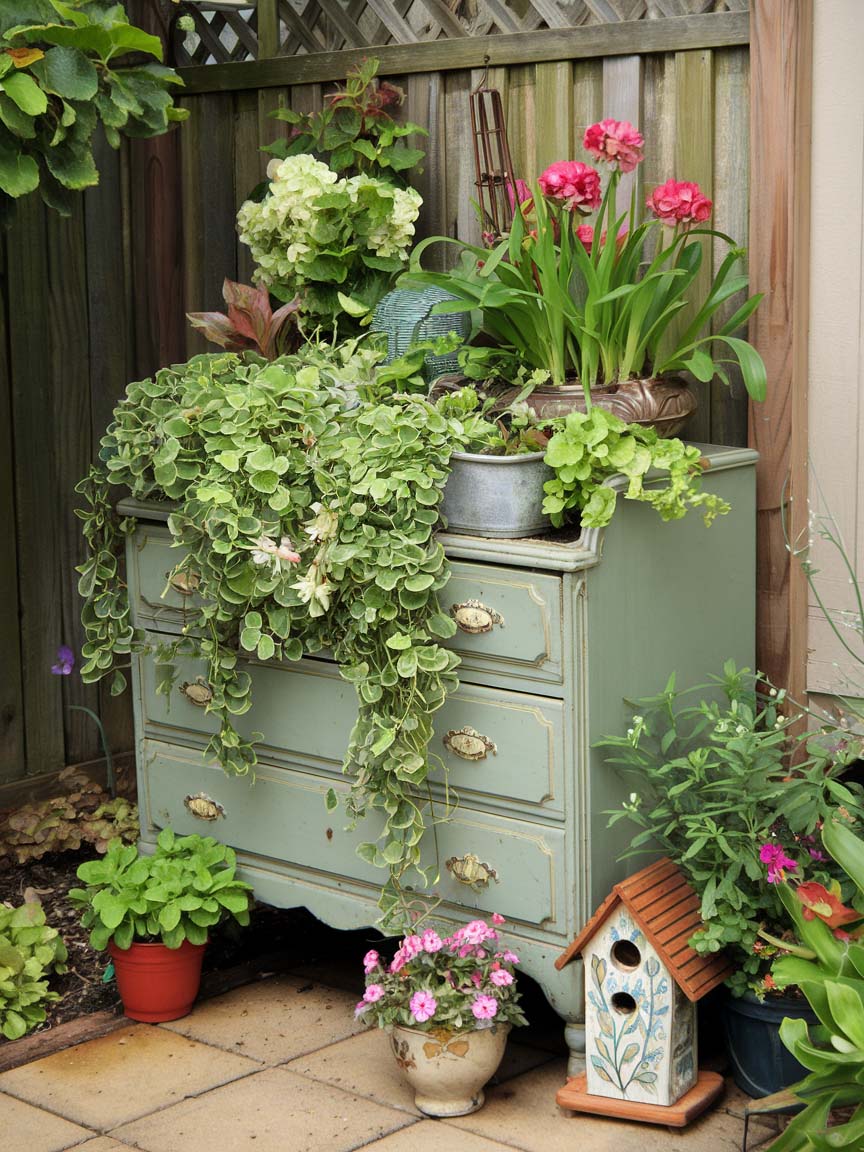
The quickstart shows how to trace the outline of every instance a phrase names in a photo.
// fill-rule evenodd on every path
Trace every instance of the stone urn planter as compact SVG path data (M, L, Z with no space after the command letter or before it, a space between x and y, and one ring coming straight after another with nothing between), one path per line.
M529 537L550 530L550 521L543 513L544 483L552 477L552 470L543 463L544 452L507 456L454 452L451 457L451 472L444 489L440 512L447 522L447 530L455 533L506 539Z
M391 1035L391 1047L398 1064L414 1091L416 1107L426 1115L434 1117L452 1117L466 1115L479 1109L484 1103L484 1086L495 1073L503 1057L510 1025L505 1024L466 1032L453 1033L443 1029L425 1032L398 1025L393 1028Z

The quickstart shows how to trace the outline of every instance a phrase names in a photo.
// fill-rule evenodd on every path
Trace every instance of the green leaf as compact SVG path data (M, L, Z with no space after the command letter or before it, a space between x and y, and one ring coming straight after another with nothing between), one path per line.
M275 652L275 644L273 638L267 633L262 634L257 646L257 658L262 661L266 661L271 659Z
M0 84L5 92L21 111L30 116L37 116L43 114L47 108L47 97L32 76L22 71L18 71L6 76Z
M45 158L48 168L61 185L74 190L78 190L98 184L98 173L92 151L87 147L63 144L46 151Z
M48 50L44 58L33 65L31 71L37 76L45 90L69 100L88 101L94 98L98 89L98 75L95 65L81 52L73 48L57 46Z
M13 149L7 148L4 142L0 141L0 190L14 198L30 193L39 186L39 169L33 157L25 155Z
M334 789L330 787L325 795L325 806L327 811L330 812L335 811L338 807L339 802L338 797Z

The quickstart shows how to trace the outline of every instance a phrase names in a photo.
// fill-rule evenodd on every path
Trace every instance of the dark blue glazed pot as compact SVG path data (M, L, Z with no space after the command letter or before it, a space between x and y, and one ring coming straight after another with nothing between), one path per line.
M805 1076L807 1071L782 1043L779 1031L782 1020L788 1017L803 1018L811 1025L818 1025L818 1020L805 999L782 996L759 1001L751 993L739 998L730 997L725 1006L723 1017L727 1045L735 1084L752 1097L763 1097L790 1086Z

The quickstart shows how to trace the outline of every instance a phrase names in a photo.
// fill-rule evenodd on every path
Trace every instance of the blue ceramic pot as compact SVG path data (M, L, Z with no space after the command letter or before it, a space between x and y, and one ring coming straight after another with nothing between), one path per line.
M790 1086L805 1076L807 1071L782 1043L779 1032L781 1022L786 1017L802 1018L812 1025L818 1024L818 1020L805 999L784 996L764 999L761 1003L752 993L740 998L730 998L726 1003L723 1017L727 1045L735 1084L752 1097L763 1097Z

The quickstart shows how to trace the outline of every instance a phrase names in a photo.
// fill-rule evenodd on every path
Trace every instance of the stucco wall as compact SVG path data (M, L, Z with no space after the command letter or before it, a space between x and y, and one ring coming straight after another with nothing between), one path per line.
M864 114L864 4L859 0L816 0L814 7L811 264L809 367L809 423L811 539L817 590L851 647L864 658L864 646L845 611L857 612L854 589L837 551L817 537L822 517L830 517L845 546L849 559L864 579L864 337ZM811 591L809 610L807 687L812 692L838 692L864 697L864 666L857 662L834 636Z

